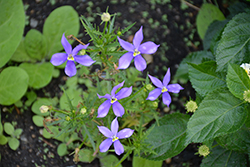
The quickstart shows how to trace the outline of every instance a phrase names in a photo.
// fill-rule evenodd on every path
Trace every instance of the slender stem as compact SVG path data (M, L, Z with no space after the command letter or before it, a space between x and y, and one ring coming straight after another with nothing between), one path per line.
M130 95L128 99L127 97L127 100L124 102L122 103L124 104L128 102L130 100L131 100L139 93L146 87L144 85L141 89L140 87L140 90L135 93L131 96Z
M198 11L201 9L196 6L184 0L180 0L183 2L188 6Z
M84 45L86 45L82 42L77 38L73 35L70 35L76 40L81 44Z
M55 110L57 109L52 108L53 111L67 115L70 115L70 113L60 110Z
M117 167L130 155L131 151L130 149L122 158L115 166L116 167Z

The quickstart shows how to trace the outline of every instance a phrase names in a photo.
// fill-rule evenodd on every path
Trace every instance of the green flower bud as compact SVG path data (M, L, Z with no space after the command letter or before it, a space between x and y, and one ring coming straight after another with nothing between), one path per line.
M185 106L186 106L187 113L188 112L195 112L198 107L196 102L192 100L188 101L190 102L187 102Z
M68 116L66 116L66 121L70 121L71 118Z
M147 84L146 87L147 90L152 90L153 87L152 84Z
M244 91L243 96L244 100L248 102L250 102L250 90L246 90L248 91Z
M198 150L198 154L205 157L210 153L209 149L210 148L205 145L203 145L199 147Z
M85 55L86 54L86 50L84 49L82 49L79 53L79 55Z
M87 108L83 108L80 110L81 114L85 114L87 110L85 109Z
M44 105L43 105L39 108L41 113L45 113L48 112L49 108L48 106Z
M109 21L111 17L109 13L103 13L101 16L101 20L105 22Z
M118 36L122 35L121 31L118 31L117 34Z
M156 108L158 107L158 102L154 101L156 102L153 102L153 107Z

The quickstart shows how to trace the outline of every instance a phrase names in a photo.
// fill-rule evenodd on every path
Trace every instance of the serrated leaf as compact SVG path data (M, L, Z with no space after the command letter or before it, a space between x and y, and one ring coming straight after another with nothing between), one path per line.
M186 63L200 64L204 60L210 59L211 60L215 59L215 58L212 54L211 52L207 51L199 51L191 53L190 53L187 57L183 59L178 68L175 75L175 79L180 79L180 78L185 80L185 83L189 80L188 75L188 64Z
M0 145L5 145L8 141L8 140L4 135L0 134Z
M13 150L15 150L19 147L20 143L18 139L14 138L10 138L10 140L8 142L9 147Z
M242 167L246 167L247 165L247 160L245 154L240 153L232 151L233 150L227 150L218 146L211 150L211 154L210 154L205 158L202 160L201 167L235 167L233 166Z
M79 161L87 163L91 163L94 159L95 157L93 155L94 151L87 149L83 148L85 149L81 149L79 152Z
M43 117L38 115L34 115L32 118L34 124L39 127L43 127L43 122L44 118Z
M66 37L68 35L72 35L77 36L80 27L78 14L77 13L72 6L63 6L58 8L57 8L53 11L51 13L44 23L43 32L43 33L47 40L48 48L48 54L49 56L62 50L63 48L62 44L61 43L61 39L64 32ZM74 41L68 41L71 43Z
M207 95L201 103L198 109L192 116L189 121L187 125L187 143L194 142L201 142L212 139L216 137L234 132L238 130L242 127L246 120L247 116L247 105L243 102L237 98L232 95L227 89L219 89L214 91Z
M0 0L0 14L1 18L0 23L0 37L1 35L0 42L0 68L4 66L10 59L13 54L17 48L22 38L24 30L25 22L25 15L22 1L20 0L12 0L10 1Z
M141 157L135 156L133 156L133 160L132 163L133 167L162 167L163 161L157 161L145 159Z
M150 132L144 142L145 144L149 145L148 147L153 151L157 153L158 154L151 154L143 155L144 158L152 160L164 160L172 157L179 154L186 146L185 142L186 134L186 128L189 117L190 116L178 113L172 113L174 114L166 115L159 120L159 126L155 125L154 124L153 130L149 129Z
M249 90L250 88L250 80L247 74L243 68L238 65L234 64L229 64L228 67L228 71L226 81L227 81L227 85L229 89L229 90L234 96L238 98L243 99L243 95L244 91Z
M44 105L48 106L52 105L52 101L50 99L46 98L42 98L38 99L38 100L34 102L31 108L32 111L36 114L42 116L48 116L49 114L49 112L43 113L41 113L40 108L43 104Z
M27 53L29 56L30 57L37 60L41 60L46 56L47 50L47 43L46 39L43 35L42 32L41 34L38 30L32 29L26 34L24 41L25 49Z
M207 94L220 87L226 87L226 81L223 73L216 72L216 63L213 61L209 61L198 65L189 63L188 68L189 73L189 77L193 87L196 91L198 93L202 96L204 97Z
M29 77L27 73L22 69L18 67L7 67L1 72L0 77L0 104L5 105L10 105L14 103L20 99L25 93L28 87Z
M237 151L244 153L248 152L250 149L250 132L248 128L244 127L242 128L236 132L235 133L231 133L227 135L221 136L217 138L216 139L217 143L224 148L228 150L232 150Z
M52 64L50 63L34 64L26 63L22 63L19 67L23 69L28 73L29 77L29 86L34 87L32 88L38 89L46 86L51 81L52 77L53 70L54 68Z
M229 21L224 30L216 51L216 60L218 67L217 71L225 71L227 68L228 63L240 64L244 61L249 62L249 56L245 56L247 52L248 46L249 48L250 34L250 14L242 13L237 15L233 18L233 19Z
M214 5L206 3L204 3L200 9L196 19L196 21L198 33L201 39L204 39L204 37L209 25L214 21L217 20L224 20L225 18L222 12Z
M59 156L63 156L67 154L67 145L65 143L61 143L57 148L57 152Z

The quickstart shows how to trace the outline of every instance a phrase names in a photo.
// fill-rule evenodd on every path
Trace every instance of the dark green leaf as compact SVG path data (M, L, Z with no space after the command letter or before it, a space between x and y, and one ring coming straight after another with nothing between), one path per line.
M133 162L132 166L135 167L162 167L163 161L157 161L145 159L141 157L135 156L134 155L133 159L132 163Z

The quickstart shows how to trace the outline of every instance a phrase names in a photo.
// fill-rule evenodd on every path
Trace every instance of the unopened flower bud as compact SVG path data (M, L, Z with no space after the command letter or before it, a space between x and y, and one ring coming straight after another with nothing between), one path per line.
M157 108L158 106L158 102L154 101L156 102L153 102L153 107Z
M153 87L152 84L147 84L146 87L147 90L152 90Z
M246 90L248 91L244 91L243 96L244 100L250 103L250 90Z
M39 108L41 113L45 113L48 112L49 108L48 106L44 105L43 105Z
M111 17L109 13L103 13L101 16L101 20L105 22L109 21Z
M71 118L68 116L66 116L66 121L70 121Z
M118 36L122 35L121 31L118 31L117 34Z
M80 110L81 114L85 114L87 110L85 109L87 108L83 108Z
M210 153L209 149L210 148L205 145L201 145L203 146L200 146L198 150L198 154L205 157Z
M196 102L192 100L188 101L186 104L186 108L187 112L195 112L198 107Z
M85 55L86 54L86 50L85 49L81 49L83 50L80 50L79 55Z

